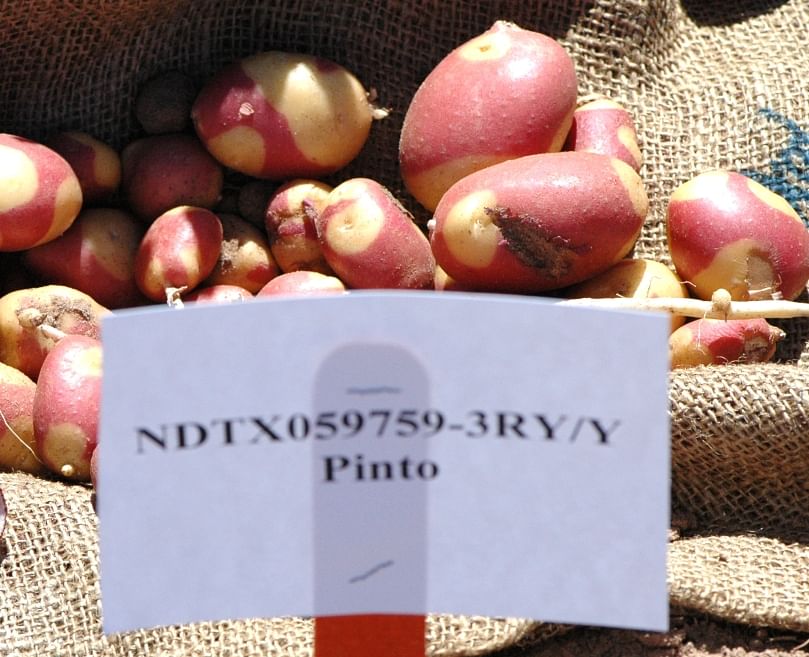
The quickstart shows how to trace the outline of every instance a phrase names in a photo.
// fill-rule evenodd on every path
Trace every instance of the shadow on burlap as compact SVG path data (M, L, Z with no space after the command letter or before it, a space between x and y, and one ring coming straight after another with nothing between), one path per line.
M785 196L805 220L807 215L809 96L805 82L809 53L804 44L809 5L802 2L631 0L577 0L537 2L338 1L333 3L161 0L120 3L24 1L4 4L0 36L0 130L40 139L59 129L85 130L119 148L140 134L131 112L136 89L153 73L177 68L202 81L225 63L257 51L272 49L312 52L344 64L392 110L389 118L376 124L361 156L338 176L368 175L384 183L424 222L427 218L405 191L395 163L399 130L410 97L426 74L450 49L503 18L561 39L577 64L581 94L604 93L621 102L634 114L645 159L642 174L650 200L650 213L636 247L636 255L670 262L665 243L665 201L676 186L707 168L740 170ZM670 545L669 580L672 607L746 625L809 632L809 353L808 322L787 320L779 323L788 333L777 364L699 369L671 374L672 462L672 508L677 531ZM86 488L9 473L0 477L10 508L9 526L0 546L0 654L27 657L35 655L306 655L311 653L311 624L305 619L231 621L145 631L105 639L100 635L95 518ZM535 647L567 628L522 620L430 616L427 647L430 655L481 655L516 646Z

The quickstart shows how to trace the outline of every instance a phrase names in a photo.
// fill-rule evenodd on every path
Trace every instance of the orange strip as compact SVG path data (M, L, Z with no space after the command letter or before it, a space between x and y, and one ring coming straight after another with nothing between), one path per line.
M374 614L372 615L357 615L316 617L314 627L314 657L425 657L425 635L426 617L422 615L400 615Z

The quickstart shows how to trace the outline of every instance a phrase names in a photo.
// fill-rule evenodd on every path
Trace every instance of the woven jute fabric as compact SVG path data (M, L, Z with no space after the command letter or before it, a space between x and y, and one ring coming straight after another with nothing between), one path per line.
M429 71L450 50L502 18L558 38L576 62L580 95L605 94L624 104L635 119L645 162L641 171L651 208L634 254L670 263L665 238L666 199L677 186L705 169L726 168L742 172L789 199L805 222L809 213L809 50L804 46L809 4L799 0L568 0L468 2L447 0L373 1L136 0L128 2L24 0L0 3L0 131L41 139L60 129L84 130L120 149L140 132L131 109L141 83L158 72L179 69L200 83L226 63L265 49L316 53L349 67L392 113L374 124L370 140L357 160L333 179L362 175L377 179L403 200L419 222L428 219L406 192L399 175L396 155L400 128L410 98ZM683 537L673 543L669 579L673 598L683 608L750 623L803 629L809 616L806 552L809 509L809 320L779 320L788 337L779 346L776 364L701 368L671 375L672 443L672 506L678 518L687 518ZM306 619L235 621L145 631L106 640L99 635L95 519L86 489L6 474L0 481L10 500L10 527L0 549L0 655L53 655L308 654L311 627ZM536 642L560 628L525 621L432 617L428 629L431 654L478 654L521 642Z

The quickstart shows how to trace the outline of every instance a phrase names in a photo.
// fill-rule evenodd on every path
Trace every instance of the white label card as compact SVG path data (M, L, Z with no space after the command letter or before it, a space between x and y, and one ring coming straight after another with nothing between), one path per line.
M260 299L247 303L119 311L103 321L104 369L98 498L103 624L106 633L218 619L370 613L479 615L654 630L667 629L666 551L669 522L668 316L661 314L609 311L558 305L544 299L504 295L418 292L353 292L348 296Z

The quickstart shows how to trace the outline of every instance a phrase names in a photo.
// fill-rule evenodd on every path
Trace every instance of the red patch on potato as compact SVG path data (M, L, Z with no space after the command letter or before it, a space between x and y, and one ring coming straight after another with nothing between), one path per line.
M648 203L642 182L637 173L622 161L595 153L562 152L528 156L503 162L472 174L460 180L447 191L435 212L430 241L438 264L460 285L477 290L520 293L535 293L558 289L580 282L605 270L628 254L639 234L648 209Z
M406 113L400 139L399 158L403 180L414 197L428 209L434 210L444 192L460 178L484 167L506 160L530 154L560 151L570 127L577 97L577 81L574 63L562 46L551 37L498 20L490 29L453 50L426 77L414 95Z
M716 289L726 289L734 300L794 299L805 289L809 278L809 233L798 215L785 199L749 178L736 172L716 170L703 173L681 185L671 194L667 211L667 237L672 260L681 278L689 284L699 298L709 300Z
M204 208L188 206L179 206L160 215L149 227L138 249L135 261L135 280L140 290L152 301L165 301L172 288L190 291L199 285L213 270L219 257L223 236L222 223L214 213Z
M0 134L0 251L19 251L47 242L61 235L73 222L81 209L83 201L79 180L67 161L53 150L39 143L10 134Z
M265 297L294 295L299 296L317 296L327 294L342 294L347 292L345 286L339 278L318 272L302 270L298 270L291 272L283 273L270 281L257 293L255 297Z

